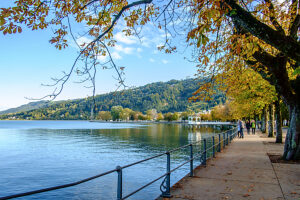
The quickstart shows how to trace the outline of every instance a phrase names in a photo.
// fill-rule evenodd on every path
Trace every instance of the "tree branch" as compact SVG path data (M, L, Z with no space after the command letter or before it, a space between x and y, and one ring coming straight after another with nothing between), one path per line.
M235 0L225 0L225 1L230 9L229 13L227 14L234 22L238 24L250 33L255 36L274 47L280 51L285 55L290 58L300 62L300 43L293 38L289 36L282 35L279 31L273 29L260 21L244 9L239 5L237 4ZM231 12L233 10L236 12Z
M270 20L271 21L273 25L276 29L278 31L282 34L285 35L285 33L283 29L276 19L275 16L276 16L273 4L272 4L271 0L266 0L264 1L268 4L268 8L270 12L269 16Z
M297 33L298 29L300 26L300 16L297 12L298 8L300 11L300 4L299 0L292 0L292 3L289 10L290 14L291 22L289 28L289 35L295 39L297 40Z
M94 42L98 41L105 35L113 28L115 24L121 16L125 10L126 10L132 7L143 4L148 4L152 2L152 0L140 0L142 1L137 1L127 5L126 7L125 5L115 17L113 21L112 22L111 26L98 37L92 42Z

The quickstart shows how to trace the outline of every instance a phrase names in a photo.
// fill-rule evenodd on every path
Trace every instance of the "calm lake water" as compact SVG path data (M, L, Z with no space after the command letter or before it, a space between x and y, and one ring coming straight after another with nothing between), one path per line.
M123 166L189 143L210 135L214 132L221 132L210 128L202 128L197 131L193 131L182 125L176 124L130 124L102 123L83 121L0 121L0 197L22 192L74 182L110 170L115 169L117 165ZM73 187L24 197L18 199L41 199L46 200L59 199L63 200L68 199L116 199L117 172ZM166 169L166 156L162 156L123 170L123 195L128 194L154 179L165 173ZM137 193L128 199L154 199L161 194L159 187L163 179ZM171 169L175 167L188 159L188 149L171 154ZM189 172L188 164L171 174L171 184L175 183ZM195 166L200 163L196 161Z

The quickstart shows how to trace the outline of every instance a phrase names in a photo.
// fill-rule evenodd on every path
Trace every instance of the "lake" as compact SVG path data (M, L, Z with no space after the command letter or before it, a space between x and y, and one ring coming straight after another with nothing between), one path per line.
M83 121L0 121L0 197L9 195L73 182L114 169L119 165L121 166L135 162L192 142L198 141L204 137L208 137L212 132L221 132L212 128L202 128L196 131L192 131L182 124L144 124L122 123L103 123ZM86 200L99 199L116 199L117 172L99 178L73 187L24 197L19 199L41 199L45 200L56 199L82 199ZM123 194L126 195L165 173L166 169L166 155L123 170ZM161 194L159 188L162 179L139 192L128 199L154 199ZM171 169L185 161L190 157L187 149L171 154ZM175 183L189 172L189 163L171 174L171 184ZM196 160L195 166L199 164Z

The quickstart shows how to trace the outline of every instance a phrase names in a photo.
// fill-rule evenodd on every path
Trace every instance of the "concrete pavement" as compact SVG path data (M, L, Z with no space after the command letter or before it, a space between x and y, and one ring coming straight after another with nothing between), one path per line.
M218 153L216 158L207 162L207 166L195 169L195 177L186 177L173 186L171 190L172 200L181 200L185 199L194 200L203 199L207 200L230 199L248 199L267 200L271 199L284 200L300 200L300 164L291 164L271 163L267 153L278 154L282 154L283 150L283 144L274 144L275 138L268 138L259 133L255 135L249 135L245 134L245 139L236 138L222 153Z

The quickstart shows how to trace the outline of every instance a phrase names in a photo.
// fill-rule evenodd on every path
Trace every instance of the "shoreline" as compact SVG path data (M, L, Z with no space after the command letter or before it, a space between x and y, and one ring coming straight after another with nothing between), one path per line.
M188 124L188 121L146 121L148 120L142 121L113 121L97 120L86 120L90 122L103 123L130 123L137 124L135 123L144 124L150 123L159 124Z

